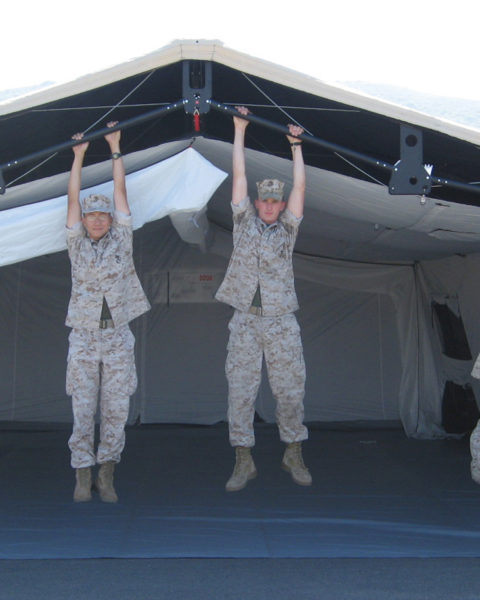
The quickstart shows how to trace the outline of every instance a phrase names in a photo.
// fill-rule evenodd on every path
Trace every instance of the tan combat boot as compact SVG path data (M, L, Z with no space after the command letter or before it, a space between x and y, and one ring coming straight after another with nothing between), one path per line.
M248 447L235 447L236 457L236 463L232 474L226 485L226 491L229 492L238 491L244 488L250 479L256 477L257 473L254 462L251 455L250 448Z
M101 464L96 481L96 488L100 495L101 500L104 502L115 503L119 501L113 485L113 476L115 464L112 460L111 461Z
M92 483L91 480L91 467L85 467L76 469L76 483L73 496L73 500L76 502L85 502L90 501L92 497L91 492Z
M303 461L301 446L301 442L295 442L287 445L282 462L282 468L290 473L294 482L300 485L307 486L312 485L312 479L311 475Z

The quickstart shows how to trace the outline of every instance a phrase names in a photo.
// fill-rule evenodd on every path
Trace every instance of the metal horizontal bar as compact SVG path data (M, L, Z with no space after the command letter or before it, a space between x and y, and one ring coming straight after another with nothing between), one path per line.
M367 155L327 141L307 134L303 134L298 137L304 141L327 149L333 152L337 152L362 161L377 167L392 171L395 166L385 161L373 158ZM242 115L235 109L222 104L214 100L209 100L211 107L216 110L230 115L240 117L257 124L284 134L289 134L289 130L287 126L281 125L258 116L252 114Z
M143 114L123 121L113 128L105 127L94 132L86 134L81 141L88 142L102 137L109 133L120 129L124 130L152 119L177 110L184 107L185 102L183 99L173 103L147 112ZM73 147L80 142L77 140L69 140L19 158L0 165L0 172L15 168ZM0 193L4 193L5 187L0 187Z
M298 137L304 141L346 156L352 157L376 167L382 168L391 172L396 166L387 162L370 156L307 134L303 134ZM209 100L211 107L216 110L232 116L240 116L247 120L275 131L285 134L289 133L288 127L278 124L252 114L242 115L235 109L220 103L214 100ZM446 178L431 176L432 184L439 184L443 186L454 188L471 193L480 194L480 186L465 183Z
M121 122L116 127L110 128L106 127L85 135L82 141L92 141L102 137L108 133L119 129L123 130L163 115L183 108L188 101L182 99L170 104L153 110L146 113ZM358 160L376 167L391 171L395 168L392 164L365 154L327 141L307 134L303 134L297 137L306 142ZM73 147L80 142L73 140L69 140L0 165L0 194L5 193L5 186L3 172L51 155ZM212 99L205 101L215 110L231 116L239 116L259 125L286 135L290 133L288 127L252 114L242 115L236 109L220 103ZM434 184L450 187L471 193L480 194L480 186L461 182L447 178L443 178L432 176L430 181Z
M480 186L473 184L465 183L454 180L447 178L443 178L431 176L432 185L436 184L457 189L468 192L480 194Z

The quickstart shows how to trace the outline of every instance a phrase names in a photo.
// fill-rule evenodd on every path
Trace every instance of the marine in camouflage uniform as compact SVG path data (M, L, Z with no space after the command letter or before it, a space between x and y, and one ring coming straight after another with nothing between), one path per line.
M480 484L480 419L475 428L471 434L470 439L471 465L470 463L471 477L477 484ZM471 375L477 379L480 379L480 354L474 364Z
M124 167L120 152L120 130L105 135L111 151L114 187L114 202L104 195L90 195L80 201L81 171L88 144L81 141L81 133L73 137L81 142L74 146L74 157L69 183L67 225L67 246L71 263L72 289L66 323L72 330L69 336L66 385L67 393L71 395L74 423L69 443L72 467L76 469L75 501L91 500L91 467L97 463L101 464L96 484L102 500L115 503L118 499L113 486L113 468L119 461L125 442L124 430L129 411L129 397L136 390L137 382L134 354L134 337L127 323L151 308L135 272L132 254L132 224L126 193ZM95 416L100 392L100 440L96 454L94 448Z
M236 452L235 468L226 485L226 491L236 491L243 488L257 473L250 450L255 441L253 425L256 399L261 379L262 362L265 357L269 381L276 403L276 416L281 440L288 444L281 465L299 485L310 485L312 480L301 455L301 442L308 438L308 432L303 423L304 409L305 368L300 331L294 312L299 308L294 286L292 255L303 213L305 185L305 172L300 140L296 137L304 132L301 127L290 125L288 139L291 145L293 161L293 186L287 203L283 201L284 183L272 178L257 183L258 198L253 206L247 195L247 183L245 171L244 138L248 120L234 116L233 173L232 207L233 215L233 251L225 277L216 294L217 299L232 306L236 310L229 324L229 336L226 370L229 389L228 406L229 439ZM249 114L246 108L238 107L240 115Z

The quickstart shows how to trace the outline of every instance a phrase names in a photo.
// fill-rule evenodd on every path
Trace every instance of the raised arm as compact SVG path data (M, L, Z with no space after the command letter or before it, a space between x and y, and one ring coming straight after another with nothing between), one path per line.
M114 187L114 192L113 197L115 209L116 210L130 216L130 209L128 204L125 175L125 170L120 149L121 130L118 130L105 135L105 139L109 145L112 158L112 171ZM107 123L107 127L114 127L119 122L115 121Z
M81 172L85 154L89 145L88 142L83 142L73 147L74 158L70 173L68 188L68 198L67 219L66 223L67 227L72 227L81 220L81 209L79 200L81 185ZM83 136L83 133L78 133L71 137L75 140L81 140Z
M237 205L248 195L248 187L246 175L245 160L245 149L244 145L245 139L245 132L248 125L249 121L237 116L233 117L234 125L233 160L233 173L232 196L232 204ZM250 112L246 107L236 107L239 113L245 115Z
M291 145L293 165L293 186L287 204L287 208L292 214L298 218L303 217L306 182L305 166L303 158L301 141L297 136L302 134L304 130L299 126L289 124L290 135L286 136Z

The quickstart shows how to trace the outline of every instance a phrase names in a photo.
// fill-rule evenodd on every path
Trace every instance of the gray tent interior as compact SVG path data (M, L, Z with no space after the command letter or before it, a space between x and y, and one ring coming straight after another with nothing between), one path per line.
M480 133L339 88L228 49L217 42L181 41L141 59L0 105L0 138L10 140L0 152L6 191L0 198L0 285L0 421L71 422L71 408L64 387L68 329L63 325L70 292L69 261L62 247L45 248L43 238L62 237L64 216L61 208L38 227L49 203L64 196L72 152L66 147L47 162L37 159L35 171L26 166L5 168L12 160L66 141L74 131L85 130L107 114L121 122L135 117L158 96L157 108L181 97L181 66L187 61L212 63L215 98L229 105L245 104L272 124L298 121L310 135L338 145L337 151L305 142L307 170L306 211L293 258L307 368L306 421L401 421L407 436L423 438L444 437L471 429L480 387L469 373L480 348L480 328L476 312L480 297L480 196L476 184ZM214 301L213 295L226 268L231 250L231 117L213 109L200 115L200 131L195 131L188 110L124 130L128 185L151 193L149 179L142 183L143 171L174 158L194 155L224 173L197 206L168 206L161 218L142 220L135 233L135 262L153 310L133 323L140 385L132 400L130 422L212 424L226 417L226 381L223 372L230 308ZM402 151L400 130L407 123L423 138L422 164L433 164L434 186L426 193L391 193L390 174L348 154L348 148L396 165ZM247 137L247 169L252 196L255 181L269 175L292 181L284 134L253 122ZM84 173L86 187L102 186L108 179L109 165L100 142L92 144L91 162ZM186 164L178 169L172 189L188 178L196 199L203 168ZM256 406L259 416L268 422L274 421L274 403L265 377ZM147 198L150 206L169 204L168 192L157 191ZM145 94L124 100L137 82L144 82ZM447 391L459 405L446 411ZM146 84L159 77L154 90Z

